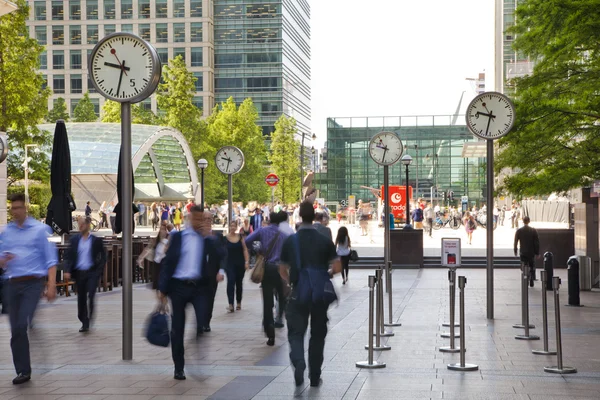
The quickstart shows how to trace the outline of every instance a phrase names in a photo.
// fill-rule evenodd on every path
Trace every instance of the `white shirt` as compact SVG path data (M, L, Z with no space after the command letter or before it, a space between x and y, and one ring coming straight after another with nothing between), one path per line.
M430 207L426 207L424 211L424 218L427 219L433 219L434 217L433 209Z
M160 263L166 254L165 248L168 243L168 239L161 239L157 245L156 244L154 255L154 262L158 264Z
M288 221L283 221L278 225L279 231L286 235L287 236L293 235L295 233L291 226L289 225Z
M202 259L204 252L204 238L198 233L192 229L185 229L182 233L181 253L179 262L173 275L173 278L184 280L192 280L202 278Z

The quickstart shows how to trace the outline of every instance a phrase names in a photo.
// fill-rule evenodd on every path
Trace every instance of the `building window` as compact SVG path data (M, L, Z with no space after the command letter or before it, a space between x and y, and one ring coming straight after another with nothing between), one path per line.
M54 50L53 53L53 69L65 69L65 65L64 52L63 50Z
M69 3L70 10L70 14L69 16L70 20L80 20L81 18L81 5L80 1L72 0Z
M64 27L62 26L52 26L52 41L54 45L63 45L64 43Z
M47 55L46 51L45 51L41 53L39 57L39 62L40 66L39 69L43 70L47 69Z
M112 24L106 24L108 25L104 25L104 32L105 36L116 32L116 25Z
M149 19L150 17L150 0L139 0L138 5L138 18L141 19Z
M221 88L223 92L224 91L233 91L233 89L243 89L243 80L240 78L215 78L215 90L218 92Z
M47 43L47 28L44 24L44 26L35 26L35 37L39 44L42 45L46 45Z
M183 23L174 23L173 26L173 32L174 42L185 42L185 24Z
M98 25L88 25L87 28L87 44L96 44L98 40Z
M203 74L200 72L194 72L193 75L196 79L195 84L195 88L197 92L199 92L203 91Z
M62 1L52 1L51 5L52 9L52 20L63 20L64 18L64 2Z
M78 93L82 93L82 75L78 74L73 74L70 79L71 89L70 88L71 93L77 94Z
M193 42L202 42L202 23L200 22L195 22L190 24L191 29L190 36L190 41Z
M150 24L140 24L139 27L139 34L142 38L143 39L150 42L151 34Z
M156 33L156 42L159 43L167 43L168 41L168 24L164 23L159 23L155 25Z
M47 75L42 75L42 80L43 78L42 85L42 89L46 89L48 85L47 79Z
M70 68L73 69L81 69L82 67L82 54L81 50L71 50L70 53Z
M194 96L192 100L193 105L197 107L198 109L202 109L203 107L203 98L199 96Z
M191 66L194 67L202 66L203 64L203 48L199 47L195 48L191 48Z
M103 1L104 9L104 18L108 20L113 19L115 19L115 13L116 15L115 8L115 0L105 0Z
M100 102L98 98L90 98L90 100L94 107L94 110L97 116L99 116L100 112Z
M202 0L193 0L189 2L190 4L190 16L193 17L202 17Z
M168 49L166 48L158 48L157 51L157 53L161 62L161 63L163 66L168 64Z
M70 110L70 114L73 115L74 113L74 111L78 103L81 99L71 99Z
M181 18L185 17L185 0L174 0L173 5L173 17L177 18Z
M69 27L70 43L73 45L82 43L82 37L81 26L79 25L72 25Z
M90 76L88 74L88 79L87 88L89 93L97 93L97 92L93 84Z
M259 78L247 78L247 90L250 92L255 92L274 91L278 89L280 85L279 84L279 78L275 77L263 77Z
M155 0L155 18L167 18L168 16L168 10L167 5L168 1L166 0Z
M151 109L151 100L148 98L147 98L140 103L142 108L145 110L150 111Z
M86 15L88 20L97 20L98 18L98 1L96 0L87 0L86 3Z
M173 58L175 58L180 55L182 58L184 62L186 58L185 55L185 48L174 48L173 53Z
M56 94L61 94L65 93L65 80L64 75L54 75L53 80L53 92Z
M226 68L237 68L241 67L242 63L242 54L230 54L224 53L226 54L215 54L215 66Z
M46 20L46 12L47 14L46 6L46 2L44 1L34 1L34 14L35 20Z
M133 15L133 0L121 0L121 19L132 19Z
M121 26L121 30L122 32L133 33L133 24L122 24Z

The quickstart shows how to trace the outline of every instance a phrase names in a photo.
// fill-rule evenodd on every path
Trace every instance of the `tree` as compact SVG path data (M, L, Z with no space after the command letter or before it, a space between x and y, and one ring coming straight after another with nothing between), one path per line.
M233 201L256 201L263 202L269 199L269 191L264 179L268 171L267 166L267 150L261 129L256 123L259 117L258 113L251 99L245 99L238 108L232 97L215 107L212 114L207 120L207 131L206 138L202 140L202 144L200 156L210 161L209 166L206 170L205 181L206 185L205 194L207 202L218 202L227 198L227 177L216 169L214 161L217 150L221 147L227 145L237 146L245 155L245 164L241 172L233 176Z
M145 109L140 103L132 105L132 123L136 124L157 125L159 121L155 114L151 111ZM106 100L102 108L101 117L101 122L108 123L121 123L121 107L120 103L110 100Z
M49 111L45 118L48 123L55 123L59 120L64 120L65 122L69 120L69 116L64 98L59 97L54 104L53 109Z
M95 112L94 106L89 97L89 92L86 92L81 100L77 104L73 112L73 121L78 122L94 122L98 120L98 117Z
M279 182L275 190L276 197L284 204L297 199L298 189L300 182L299 174L300 166L300 143L295 139L297 132L296 120L282 115L275 124L275 130L271 137L270 158L272 170L279 176Z
M532 74L510 82L515 89L516 122L513 131L500 141L500 152L495 169L511 168L512 172L503 183L505 190L518 196L544 195L554 192L564 192L574 187L588 186L595 180L600 179L600 114L600 45L600 31L597 24L600 19L600 8L596 0L567 1L549 0L527 0L519 4L516 14L517 24L510 30L516 37L514 44L516 50L530 57L536 63Z

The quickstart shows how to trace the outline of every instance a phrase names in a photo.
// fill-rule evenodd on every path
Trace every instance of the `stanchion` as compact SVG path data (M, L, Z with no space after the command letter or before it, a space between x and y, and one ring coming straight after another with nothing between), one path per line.
M558 353L555 351L549 351L548 336L548 330L547 307L547 273L546 269L541 271L542 293L542 304L543 326L543 342L544 350L532 350L532 354L543 355L555 355Z
M384 323L384 326L389 327L398 327L402 325L402 324L398 322L394 323L393 320L393 304L392 295L393 291L392 284L392 262L388 260L387 277L388 303L388 323Z
M450 339L450 346L440 347L439 351L442 352L455 353L460 351L460 349L455 347L455 338L461 335L456 335L454 330L457 325L455 325L455 297L456 275L456 268L450 268L448 274L449 278L450 302L450 321L448 325L450 327L450 331L448 336ZM446 334L442 334L442 337L446 337Z
M528 329L532 329L535 328L535 325L529 324L528 295L528 272L529 266L525 263L521 261L521 270L522 274L521 279L521 295L522 315L522 319L521 324L514 324L512 328L525 329L526 324L527 326L526 336L530 335L529 334Z
M459 276L458 285L459 283L460 297L459 304L460 308L460 363L448 364L448 369L458 371L474 371L478 370L478 365L472 364L467 364L465 361L465 350L466 352L465 343L465 298L464 291L467 281L465 276Z
M577 369L572 367L564 366L563 367L562 347L561 324L560 316L559 295L559 289L561 282L560 277L553 277L553 283L554 299L556 332L557 360L557 366L549 366L544 368L544 371L550 373L567 374L576 373Z
M363 368L372 369L379 368L383 368L387 365L383 362L375 361L373 358L373 339L374 323L373 319L374 307L374 292L376 276L369 276L369 313L368 322L369 326L368 339L368 360L356 362L356 367Z
M540 340L539 336L530 334L529 313L528 291L528 287L529 275L528 277L529 266L525 263L521 263L522 271L521 287L522 293L522 309L523 323L522 325L525 330L524 335L516 335L514 339L523 340Z
M377 314L376 321L376 325L377 333L382 337L389 337L394 336L393 331L385 329L384 322L384 302L383 271L384 273L383 266L380 266L376 271L376 284L377 288L376 295L376 300L377 304L376 309Z

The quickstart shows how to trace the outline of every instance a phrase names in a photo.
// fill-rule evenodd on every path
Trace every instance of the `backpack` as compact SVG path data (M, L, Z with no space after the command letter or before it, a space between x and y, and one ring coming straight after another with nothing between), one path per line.
M338 299L334 287L327 270L320 268L315 268L310 266L306 267L302 267L300 256L300 247L297 232L294 239L297 267L299 271L298 281L294 285L291 298L301 304L306 305L323 304L327 307Z

